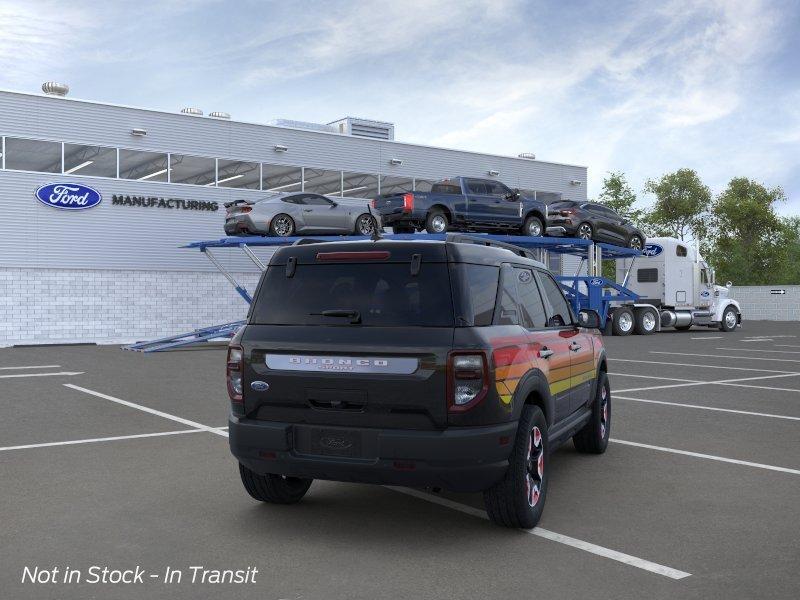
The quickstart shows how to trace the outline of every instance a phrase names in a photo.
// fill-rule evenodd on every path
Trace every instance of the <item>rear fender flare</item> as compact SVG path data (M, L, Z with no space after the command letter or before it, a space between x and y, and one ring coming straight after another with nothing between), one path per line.
M543 372L538 369L532 369L526 373L524 377L520 380L513 397L513 411L514 419L518 421L521 415L522 411L527 399L533 394L537 394L541 400L537 403L544 413L549 428L553 425L555 413L555 408L554 401L550 392L549 382Z

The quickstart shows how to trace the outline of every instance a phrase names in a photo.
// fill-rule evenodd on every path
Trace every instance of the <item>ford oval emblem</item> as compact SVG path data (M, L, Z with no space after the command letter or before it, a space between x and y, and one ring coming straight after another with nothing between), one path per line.
M91 208L99 204L102 200L102 195L96 190L87 186L75 183L52 183L43 185L36 189L35 194L36 198L43 204L60 209L69 210L81 210Z
M646 257L654 257L659 255L663 252L663 248L660 244L650 243L645 245L645 247L642 251L642 255Z
M335 437L331 436L321 437L319 441L320 446L333 450L345 450L351 448L353 444L351 441L344 438Z
M705 290L700 293L700 296L705 298L710 296L710 292L707 290Z
M267 391L269 388L269 384L263 381L253 381L250 386L252 390L257 391Z
M594 278L589 280L589 285L597 287L603 285L603 280L599 278Z

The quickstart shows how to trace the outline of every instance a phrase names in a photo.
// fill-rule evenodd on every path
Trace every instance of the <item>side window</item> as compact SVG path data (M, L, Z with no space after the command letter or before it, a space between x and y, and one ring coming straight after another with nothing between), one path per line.
M316 205L329 206L333 203L326 198L318 195L313 194L309 194L304 197L304 204L309 205Z
M709 279L707 270L704 267L700 272L701 279L701 283L705 284L709 284Z
M282 201L287 203L294 204L305 204L305 199L304 201L305 196L301 195L296 195L294 196L289 196L282 199Z
M544 306L533 272L529 269L519 268L515 268L517 287L521 313L521 324L528 329L535 329L545 327L546 321L546 314Z
M546 297L550 306L546 326L549 327L560 327L570 325L573 323L571 311L567 302L560 288L552 276L547 273L540 272L539 275L543 293Z
M466 182L469 194L484 195L489 193L486 185L483 181L477 180L467 180Z
M501 269L500 288L498 298L498 302L494 322L498 325L519 325L520 321L518 311L515 269L506 266Z
M685 257L688 255L688 251L686 247L681 245L677 245L676 248L676 256L681 257Z
M503 184L499 182L486 182L484 185L487 187L489 195L500 197L503 197L510 193L510 189Z
M455 280L461 282L460 287L455 293L460 301L460 309L465 320L474 326L486 326L491 325L494 312L498 286L499 268L491 265L461 264L453 265L457 275Z

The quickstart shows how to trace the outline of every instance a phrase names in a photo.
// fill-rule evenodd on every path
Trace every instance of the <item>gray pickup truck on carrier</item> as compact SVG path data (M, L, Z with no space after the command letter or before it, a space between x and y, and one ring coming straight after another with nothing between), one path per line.
M300 501L315 478L321 479L483 492L488 514L499 525L534 528L543 510L550 470L549 451L571 438L579 452L602 453L607 446L610 428L610 393L598 314L587 311L575 316L552 275L521 248L451 234L446 241L387 240L308 243L281 248L274 254L260 282L245 326L234 336L228 348L227 381L230 402L229 439L246 491L258 501L287 504Z
M430 192L410 192L382 195L372 201L372 206L381 217L384 226L391 226L395 233L411 233L424 230L430 233L443 233L447 231L469 231L500 232L532 236L541 236L545 234L548 213L546 204L534 197L509 188L501 182L489 179L457 177L434 183Z

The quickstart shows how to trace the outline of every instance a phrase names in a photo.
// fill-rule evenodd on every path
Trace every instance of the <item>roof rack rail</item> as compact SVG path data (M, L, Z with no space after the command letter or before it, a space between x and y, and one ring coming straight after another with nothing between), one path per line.
M458 233L448 233L445 241L453 243L469 243L473 244L500 248L509 250L518 255L529 259L538 260L536 256L532 251L516 245L504 242L493 240L480 236L474 236Z

